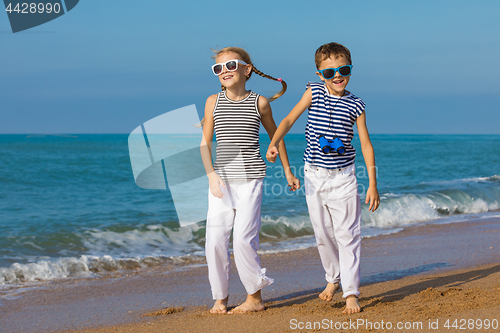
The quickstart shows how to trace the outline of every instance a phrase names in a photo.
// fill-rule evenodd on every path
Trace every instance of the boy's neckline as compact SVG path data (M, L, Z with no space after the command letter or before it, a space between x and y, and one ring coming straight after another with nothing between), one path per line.
M336 98L339 99L351 95L351 92L347 90L344 90L344 94L341 96L335 95L330 93L327 86L326 86L325 82L321 82L325 90L326 94L330 97Z

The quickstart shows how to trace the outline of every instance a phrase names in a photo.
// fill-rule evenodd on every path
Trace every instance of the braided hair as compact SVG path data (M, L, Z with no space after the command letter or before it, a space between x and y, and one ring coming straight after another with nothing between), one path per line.
M227 52L233 52L239 55L241 59L248 64L252 66L252 70L246 78L247 81L251 76L253 72L265 78L280 82L282 85L282 89L277 93L269 98L268 97L268 101L271 102L282 96L287 90L287 85L285 81L280 78L275 78L262 72L255 67L251 61L249 54L245 50L241 48L235 47L228 47L218 50L211 49L215 54L211 58L215 59L221 54ZM199 123L194 126L196 127L201 127L204 122L204 117ZM224 92L227 89L221 84L221 88Z
M255 66L251 61L249 54L243 49L238 47L228 47L218 50L213 50L215 54L212 58L216 59L218 55L227 52L232 52L236 53L240 56L243 61L252 66L252 69L250 73L246 78L247 81L251 76L254 71L256 74L265 78L280 82L282 85L282 89L277 93L269 98L268 97L268 101L271 102L282 96L287 90L287 85L285 81L279 78L275 78L260 71ZM225 86L221 85L222 90L225 90Z

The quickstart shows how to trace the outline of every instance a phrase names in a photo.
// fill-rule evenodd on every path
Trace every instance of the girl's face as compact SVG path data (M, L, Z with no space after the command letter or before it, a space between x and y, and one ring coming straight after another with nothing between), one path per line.
M251 66L238 63L238 68L234 71L228 71L224 65L221 73L218 77L222 85L228 88L238 85L245 84L247 77L250 73L251 69ZM224 63L230 60L239 59L237 60L242 60L238 54L234 52L225 52L218 55L216 59L216 63Z

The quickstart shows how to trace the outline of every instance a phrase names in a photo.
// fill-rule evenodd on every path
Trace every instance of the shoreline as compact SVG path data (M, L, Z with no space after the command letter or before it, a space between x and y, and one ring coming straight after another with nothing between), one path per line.
M159 268L144 272L129 271L95 279L70 279L63 281L55 281L37 290L28 291L19 299L5 300L0 308L0 316L5 332L20 332L31 331L42 332L94 328L103 331L112 326L120 331L136 325L133 331L146 330L147 322L175 321L177 317L182 322L187 320L194 325L214 321L205 315L212 303L205 265L174 271L163 271ZM500 272L498 240L500 233L500 218L482 219L464 222L427 224L407 227L400 232L363 239L361 259L361 303L366 297L373 298L377 289L386 288L386 293L403 288L400 283L437 274L482 274L477 272L490 269L492 276ZM325 285L324 274L316 247L300 250L260 255L262 266L267 268L267 275L275 279L275 283L263 290L263 296L270 311L241 317L269 316L276 317L273 311L291 311L310 302L312 307L325 307L316 301L317 295ZM229 305L234 306L244 301L245 293L233 264ZM168 308L182 307L187 310L172 315L142 318L142 315ZM334 312L341 309L342 304L338 293L334 300ZM404 297L416 297L414 292ZM361 315L369 315L368 311L363 311Z
M235 315L213 315L208 312L209 307L172 307L144 314L132 322L120 325L102 326L72 330L63 330L58 332L98 333L113 332L121 333L138 332L220 332L222 326L224 331L239 332L307 332L311 331L376 332L460 332L473 321L473 330L469 326L468 331L498 332L500 325L500 264L492 264L466 269L452 270L436 274L424 274L361 286L360 290L362 294L359 301L363 309L361 313L350 315L341 314L344 304L338 292L330 303L318 299L318 292L310 291L292 295L286 299L266 301L266 310L259 312ZM487 323L491 329L485 329Z

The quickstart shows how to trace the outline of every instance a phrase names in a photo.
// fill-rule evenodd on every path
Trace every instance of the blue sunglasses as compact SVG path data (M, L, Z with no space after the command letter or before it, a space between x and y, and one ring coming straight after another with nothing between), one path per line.
M324 79L330 79L334 77L337 71L338 71L340 75L345 77L351 75L352 67L352 65L346 65L336 68L329 68L317 71L322 75Z

